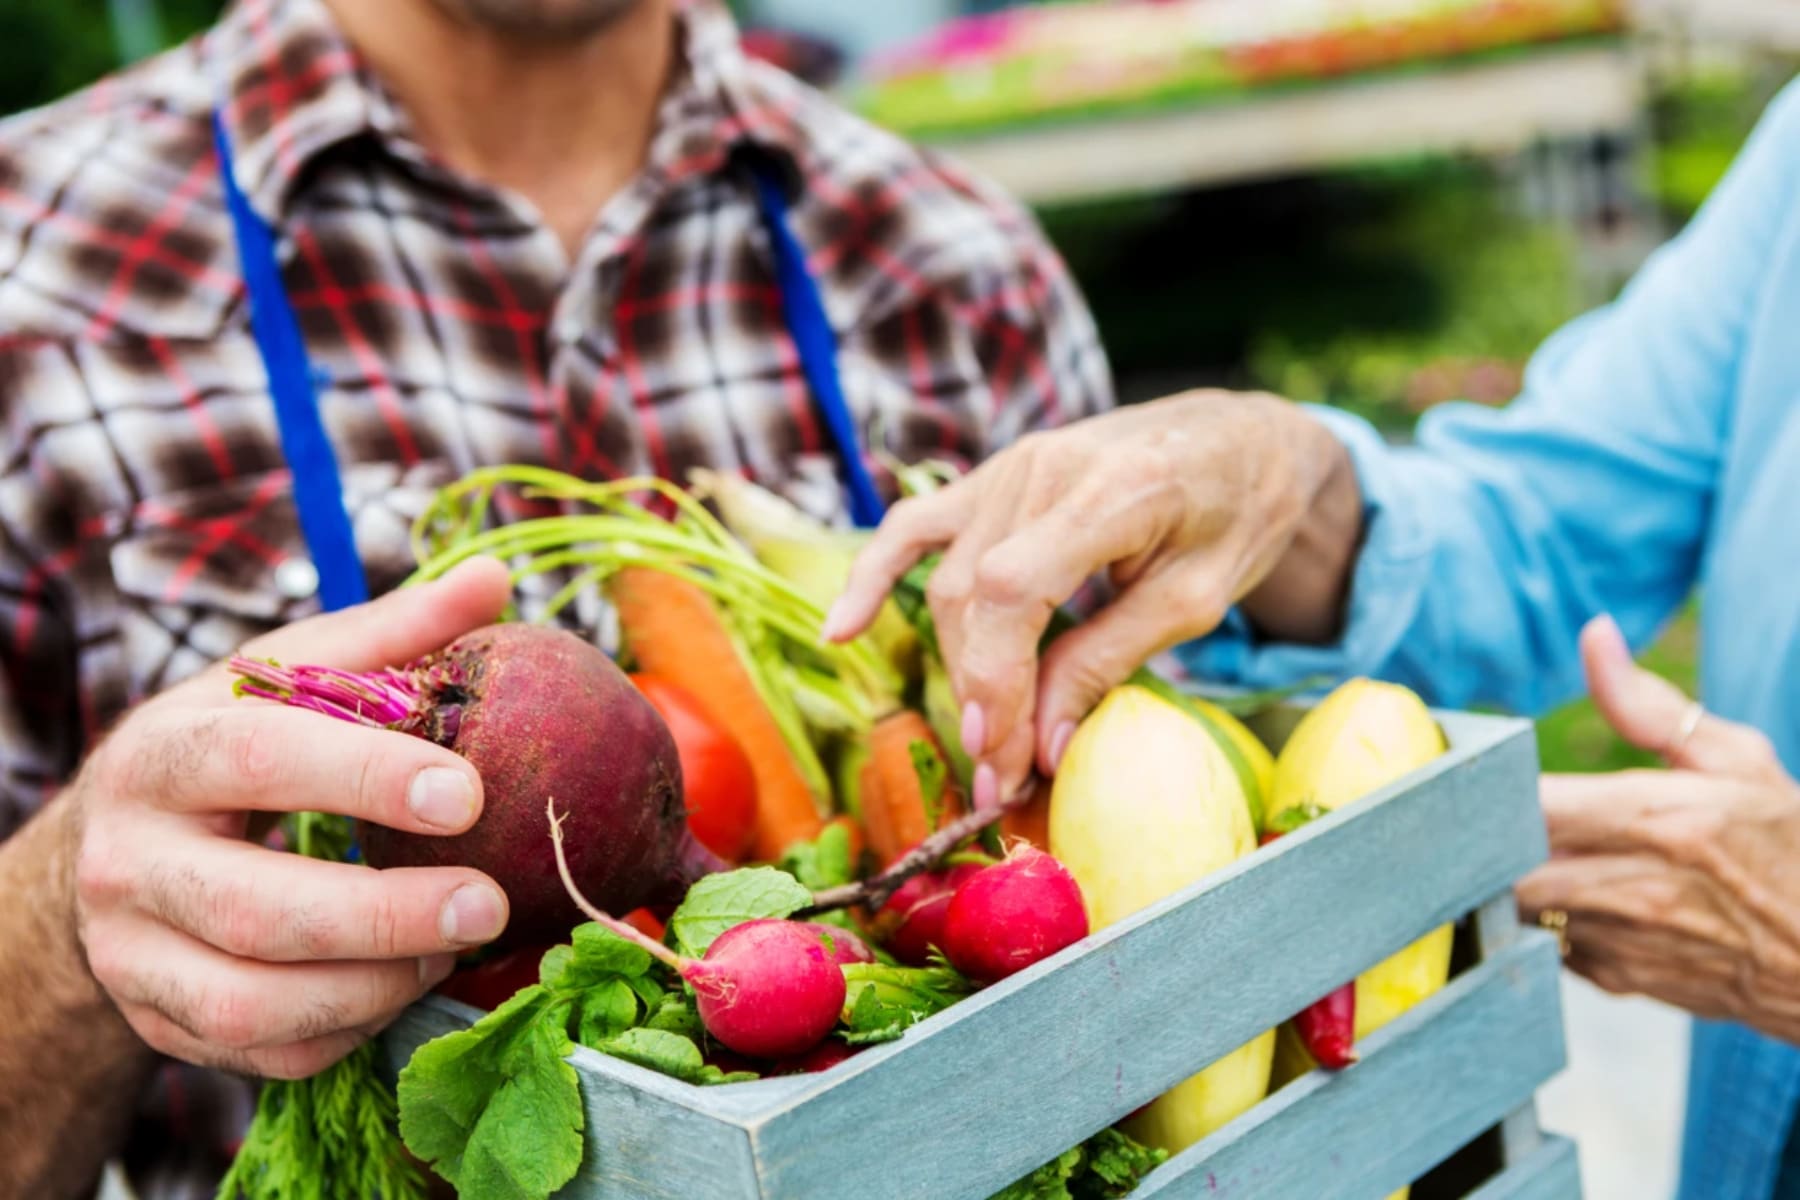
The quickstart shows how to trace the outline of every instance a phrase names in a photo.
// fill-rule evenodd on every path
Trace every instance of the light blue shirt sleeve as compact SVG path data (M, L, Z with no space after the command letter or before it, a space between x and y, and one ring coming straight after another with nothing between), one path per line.
M1364 498L1367 525L1340 642L1320 648L1261 643L1235 611L1217 633L1176 651L1188 670L1200 679L1262 687L1282 686L1313 675L1369 675L1404 683L1444 706L1494 705L1522 713L1537 713L1582 691L1577 635L1591 617L1610 612L1635 646L1645 644L1688 596L1699 574L1736 396L1740 363L1768 278L1773 248L1798 197L1794 181L1800 164L1800 86L1790 86L1765 117L1732 171L1683 234L1656 253L1616 302L1571 324L1546 343L1529 367L1521 397L1503 411L1456 404L1426 414L1413 447L1390 447L1367 424L1332 409L1315 410L1351 452Z

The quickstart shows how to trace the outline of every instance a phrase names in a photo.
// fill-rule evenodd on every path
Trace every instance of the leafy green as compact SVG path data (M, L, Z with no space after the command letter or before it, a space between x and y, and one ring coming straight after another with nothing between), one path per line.
M1062 1154L996 1194L990 1200L1112 1200L1129 1195L1149 1173L1168 1159L1167 1151L1146 1147L1116 1129L1105 1129L1081 1145Z
M404 1155L396 1121L396 1096L377 1066L374 1047L365 1045L313 1078L293 1081L273 1080L263 1083L250 1127L217 1193L220 1200L321 1200L338 1195L379 1196L386 1200L423 1200L427 1192L424 1177ZM353 822L342 816L305 812L289 816L282 825L286 842L296 854L327 861L348 861L353 845Z
M643 1024L643 1028L671 1032L698 1042L703 1035L704 1029L692 999L685 991L671 991L662 998L659 1004Z
M908 745L911 761L919 782L929 828L935 833L941 824L944 813L944 801L947 778L947 767L942 757L931 743L923 739L915 739Z
M540 965L540 983L524 989L468 1029L447 1034L420 1047L398 1077L400 1131L408 1148L466 1196L510 1200L543 1200L573 1177L581 1164L583 1115L576 1072L565 1060L578 1042L605 1051L649 1015L663 1013L670 995L659 979L664 968L640 948L591 923L575 929L570 944L547 951Z
M380 1079L373 1045L364 1045L333 1067L308 1080L270 1082L262 1088L249 1132L216 1194L224 1200L324 1200L341 1194L412 1200L426 1196L424 1178L398 1150L393 1093Z
M994 1195L990 1200L1070 1200L1069 1181L1083 1161L1083 1150L1079 1146L1065 1152Z
M1328 814L1326 810L1316 804L1307 803L1288 807L1277 813L1268 821L1267 832L1283 835L1289 834Z
M1071 1190L1077 1200L1112 1200L1129 1194L1145 1176L1168 1160L1168 1151L1142 1145L1115 1128L1102 1131L1084 1145L1083 1165L1071 1181Z
M695 1041L678 1033L659 1029L638 1028L625 1031L597 1047L608 1054L692 1084L705 1085L749 1081L759 1078L755 1072L727 1072L704 1062L702 1052Z
M563 1060L574 1048L555 1012L558 1007L551 992L539 985L524 989L471 1027L440 1037L420 1047L399 1076L400 1128L407 1147L464 1195L509 1200L543 1200L573 1177L581 1162L583 1117L575 1071Z
M974 985L950 967L944 965L922 968L869 964L848 964L843 967L848 992L840 1027L846 1044L854 1046L897 1040L913 1025L974 993Z
M790 846L778 864L779 869L791 875L804 887L815 892L849 884L855 879L855 865L852 855L849 829L843 824L834 822L826 827L815 840L798 842Z
M691 958L701 958L714 939L727 929L751 920L786 917L812 903L812 893L792 875L772 867L757 867L710 875L696 882L667 924L681 952Z

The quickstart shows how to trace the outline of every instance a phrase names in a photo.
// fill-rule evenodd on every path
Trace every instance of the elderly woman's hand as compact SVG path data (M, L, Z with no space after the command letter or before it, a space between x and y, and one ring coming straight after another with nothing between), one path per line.
M964 747L978 762L974 801L984 808L1023 782L1034 760L1049 773L1075 725L1107 690L1163 648L1210 632L1239 600L1263 631L1286 640L1321 640L1335 631L1346 576L1361 532L1361 499L1347 454L1332 435L1295 406L1271 396L1199 391L1129 408L1020 441L951 487L898 505L860 557L826 630L840 640L866 628L900 575L931 551L944 551L928 591L943 656L963 712ZM1039 663L1038 644L1054 610L1100 571L1109 571L1120 592L1110 607L1055 643Z
M1546 776L1541 787L1554 858L1520 884L1520 907L1527 916L1565 918L1570 967L1611 992L1646 994L1704 1017L1736 1020L1788 1041L1800 1042L1800 785L1783 770L1767 738L1755 730L1700 713L1676 687L1635 665L1616 626L1604 617L1585 632L1582 647L1592 692L1603 714L1631 743L1664 753L1672 769L1587 776Z

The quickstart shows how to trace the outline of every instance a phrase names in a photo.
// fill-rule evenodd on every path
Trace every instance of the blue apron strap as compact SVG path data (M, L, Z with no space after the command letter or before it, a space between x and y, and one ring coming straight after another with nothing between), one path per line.
M345 506L336 457L320 417L309 358L281 279L272 230L249 205L235 179L230 142L219 113L213 112L213 131L228 213L233 228L248 293L252 332L268 376L284 453L291 472L299 523L318 572L321 606L329 612L368 600L367 582Z
M832 440L844 471L852 520L858 527L873 528L880 523L886 509L865 464L858 434L842 390L837 361L838 343L803 251L788 222L785 193L775 169L759 156L750 159L760 209L773 250L785 321L796 347L816 408Z

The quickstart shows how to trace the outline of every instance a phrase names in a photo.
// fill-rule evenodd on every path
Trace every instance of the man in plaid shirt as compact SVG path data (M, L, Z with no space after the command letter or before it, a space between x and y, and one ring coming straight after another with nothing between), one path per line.
M741 57L729 18L694 0L244 0L195 43L0 130L0 894L0 980L0 1197L85 1195L108 1155L125 1155L146 1197L207 1195L247 1118L248 1085L228 1074L309 1075L345 1053L448 972L454 951L489 940L505 920L504 898L474 871L381 874L281 855L246 838L250 814L325 807L428 833L464 829L479 812L479 783L455 756L401 735L308 724L311 715L232 705L215 663L256 635L262 652L355 665L404 660L496 615L505 579L479 564L437 585L305 621L319 606L261 359L253 342L209 124L217 105L250 206L276 230L283 282L301 326L371 588L385 592L409 570L406 526L435 488L482 464L533 463L594 477L650 471L681 480L694 465L743 471L824 517L841 515L838 475L789 334L743 154L778 164L794 183L792 217L840 341L839 372L862 437L899 457L975 461L1024 434L1110 406L1108 371L1081 299L1028 217L979 183L844 114L791 79Z

